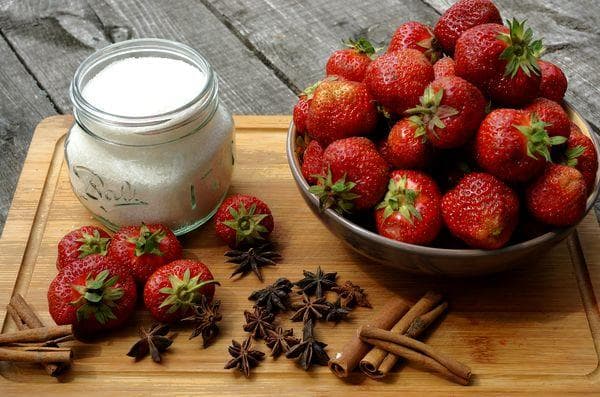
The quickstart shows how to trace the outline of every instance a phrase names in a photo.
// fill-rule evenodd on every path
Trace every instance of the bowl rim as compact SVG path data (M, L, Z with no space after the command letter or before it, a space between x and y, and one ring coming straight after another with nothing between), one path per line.
M575 229L581 220L577 224L563 228L556 228L532 239L524 241L493 250L474 249L470 248L464 249L453 249L425 246L407 243L387 238L367 229L347 219L332 209L327 209L321 214L340 224L347 229L379 244L385 245L391 248L409 252L413 254L417 254L440 257L469 258L488 256L502 255L529 249L545 242L562 239ZM308 191L309 187L300 170L301 166L295 152L296 129L292 119L288 128L286 144L286 153L288 162L293 178L305 197L309 198L314 205L318 205L318 198ZM585 126L583 133L592 140L598 158L600 161L600 142L599 138L590 125L568 101L564 99L563 104L571 122ZM584 218L593 206L599 194L600 174L600 167L597 168L594 189L587 199Z

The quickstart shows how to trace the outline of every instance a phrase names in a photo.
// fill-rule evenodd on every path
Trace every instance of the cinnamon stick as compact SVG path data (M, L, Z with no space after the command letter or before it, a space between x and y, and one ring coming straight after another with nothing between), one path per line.
M352 370L357 366L359 362L368 352L371 347L360 339L357 333L344 347L341 353L337 353L328 363L330 370L337 376L341 378L347 377ZM409 308L405 301L399 298L394 298L386 304L376 317L371 320L369 324L375 327L388 330L407 312Z
M364 341L392 354L403 358L425 368L436 372L448 379L456 383L463 385L468 385L469 380L456 375L440 363L425 355L397 344L377 339L369 339L367 337Z
M19 362L23 362L38 363L42 364L47 363L69 363L72 358L72 353L70 349L55 351L27 351L16 349L12 349L0 348L0 361Z
M25 300L20 294L15 293L11 299L10 303L7 308L7 310L17 325L18 330L22 330L28 328L37 328L45 326L41 320L30 305ZM64 363L50 363L46 364L42 364L48 375L56 377L63 373L68 367L68 365Z
M471 376L471 371L469 367L437 351L430 346L424 343L410 337L381 329L368 326L363 326L359 331L359 336L364 340L379 340L396 344L403 347L410 349L427 356L440 364L459 377L469 380Z
M73 333L71 325L61 325L59 326L53 326L38 328L26 329L8 333L0 334L0 345L5 344L25 342L45 342L54 339L64 337Z
M397 361L397 357L391 355L385 350L375 346L359 363L359 367L361 371L371 378L378 379L384 377L393 367ZM415 319L425 314L433 309L442 299L441 295L432 291L428 291L392 328L391 331L396 333L403 334L407 331Z

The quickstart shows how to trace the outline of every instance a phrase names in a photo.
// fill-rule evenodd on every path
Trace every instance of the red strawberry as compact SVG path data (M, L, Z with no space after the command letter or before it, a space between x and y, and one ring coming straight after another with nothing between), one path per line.
M419 22L409 21L399 26L393 35L387 50L387 52L397 51L403 49L415 49L425 54L432 64L434 63L439 59L441 54L437 48L435 37L430 27Z
M325 165L329 168L326 176L319 178L318 184L311 186L310 191L319 198L321 209L333 208L340 213L348 212L352 209L362 210L373 207L379 203L385 192L388 181L388 166L386 162L377 151L375 145L369 139L361 137L353 137L334 142L325 149L323 157Z
M447 10L440 18L435 26L434 31L436 37L439 43L446 53L450 55L454 53L456 42L463 33L474 26L490 23L502 24L500 13L492 1L488 0L459 0Z
M77 259L81 259L89 255L99 255L104 256L107 252L107 246L110 240L110 237L107 232L100 228L95 226L84 226L70 232L62 238L58 244L58 255L56 265L57 269L60 270L69 265Z
M545 98L538 98L524 109L532 113L535 113L541 121L547 123L546 130L549 136L563 136L568 139L570 132L570 120L567 114L560 104Z
M485 116L486 100L477 87L463 79L455 76L435 80L426 88L418 106L406 112L411 115L410 120L419 126L415 136L426 136L433 146L444 149L460 147L464 145L476 131Z
M309 143L305 151L304 150L303 160L301 168L302 173L306 181L311 185L316 184L318 179L314 175L325 175L325 168L323 160L323 148L317 141L313 140L309 142Z
M567 78L561 69L556 65L547 61L539 60L538 63L541 73L540 96L547 98L560 103L563 99L568 85Z
M538 97L540 83L539 68L537 61L543 49L541 40L532 41L533 31L514 19L507 27L497 24L486 24L475 26L464 33L457 41L454 57L456 74L474 84L486 92L493 102L513 106L521 106Z
M456 76L455 69L455 63L453 59L449 57L444 57L439 60L433 65L435 80L443 77Z
M214 297L215 285L219 285L206 265L197 261L186 259L174 261L156 270L148 279L144 288L144 304L155 320L168 323L180 320L190 314L193 309L193 305L198 303L202 294L210 301Z
M307 130L307 121L309 108L315 88L319 85L319 81L313 85L305 89L300 95L297 103L293 109L293 121L295 126L298 133L305 133Z
M374 131L378 118L378 112L373 98L363 83L344 80L337 78L329 78L322 82L316 89L310 105L307 122L308 132L311 137L326 145L336 140L352 136L368 135Z
M517 194L510 188L492 175L484 173L472 173L465 176L457 185L443 196L441 207L444 222L452 234L465 242L471 247L485 249L497 249L505 245L509 240L518 223L519 217L519 202Z
M545 129L547 125L538 119L535 115L523 110L505 109L498 109L491 112L481 124L475 138L475 158L480 167L497 177L508 182L525 182L541 173L547 161L551 161L549 148L553 145L563 144L567 139L561 136L549 137Z
M587 193L590 194L593 190L595 186L596 176L598 168L598 160L595 148L591 139L585 135L582 134L577 126L573 122L571 132L571 133L567 142L567 151L566 149L564 164L575 168L580 171L586 183Z
M371 43L365 38L360 38L356 41L351 39L344 43L348 48L336 51L331 55L326 64L326 75L331 76L333 75L340 76L348 80L360 82L364 79L365 73L368 66L372 62L372 57L375 53L375 49Z
M220 206L215 216L215 226L216 234L226 243L232 248L240 245L251 244L267 238L274 228L274 221L269 207L261 200L256 197L249 195L235 194L228 197Z
M182 248L176 237L170 229L165 226L158 224L140 225L142 226L128 226L120 228L114 235L108 250L108 256L117 263L123 264L127 267L138 282L143 284L156 269L174 260L181 258L182 254Z
M396 240L408 243L423 245L431 243L437 237L442 225L440 210L441 195L435 182L428 176L421 172L406 170L398 170L392 172L387 192L383 202L378 205L375 214L377 230L380 235Z
M381 55L369 65L364 81L368 89L378 102L391 112L401 114L406 110L417 105L426 86L432 81L434 76L433 67L423 53L413 49L403 49Z
M584 215L586 208L586 183L581 173L575 168L559 164L548 164L543 174L528 187L525 197L528 210L534 218L544 223L555 226L568 226L576 224Z
M84 335L91 336L100 331L114 329L123 325L133 313L135 306L137 293L134 279L129 273L126 267L111 261L108 257L96 255L90 255L81 259L77 259L69 266L63 268L50 284L47 295L49 311L53 319L58 325L71 324Z
M428 164L432 156L431 146L427 143L423 136L419 136L418 130L422 128L419 123L415 123L408 118L405 118L396 123L389 134L386 143L386 155L383 157L395 168L425 168Z

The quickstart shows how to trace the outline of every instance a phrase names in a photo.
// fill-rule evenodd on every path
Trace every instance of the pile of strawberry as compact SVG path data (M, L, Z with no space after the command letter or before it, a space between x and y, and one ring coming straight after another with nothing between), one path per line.
M418 22L407 22L396 30L385 53L375 57L376 50L365 38L348 42L348 48L334 52L327 61L325 78L302 93L293 113L294 123L299 134L305 135L297 141L297 153L302 163L302 172L323 209L332 208L343 214L353 212L372 217L378 234L411 244L496 249L514 241L530 238L554 226L569 226L577 223L585 213L587 198L594 188L597 168L597 156L593 143L569 118L561 104L567 87L566 77L558 66L540 59L543 49L541 40L534 40L532 30L516 19L503 25L499 11L490 0L460 0L442 15L433 29Z

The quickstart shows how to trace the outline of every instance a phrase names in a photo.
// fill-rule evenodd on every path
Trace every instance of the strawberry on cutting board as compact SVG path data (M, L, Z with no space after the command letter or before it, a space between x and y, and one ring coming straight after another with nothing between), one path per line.
M70 265L75 260L84 258L89 255L98 255L102 256L106 255L110 237L108 233L99 227L93 226L84 226L70 232L63 237L58 244L58 253L56 265L58 270Z
M182 249L181 245L176 237L170 229L163 225L157 224L143 224L140 226L126 226L119 229L114 235L108 250L108 257L115 262L123 265L127 267L135 278L137 282L143 284L152 273L160 267L174 260L181 258L182 254Z
M450 7L440 18L434 28L434 32L439 44L448 55L453 55L457 39L467 30L478 25L489 23L501 24L502 20L499 11L492 1L488 0L459 0Z
M314 194L319 198L321 210L332 208L341 213L371 208L379 203L384 194L389 180L388 165L377 150L373 142L363 137L354 137L336 141L327 147L324 152L323 157L327 172L326 176L318 178L318 183L309 189Z
M345 80L338 77L329 77L319 84L315 91L309 107L307 122L308 133L310 137L317 140L323 145L327 145L336 140L353 136L369 135L373 132L377 124L378 114L374 99L363 83Z
M491 23L476 26L463 33L457 41L454 56L456 74L474 84L484 91L494 103L511 107L517 107L525 105L538 97L541 79L538 60L543 50L542 40L533 40L533 33L530 28L525 27L525 23L514 20L509 22L509 27Z
M428 84L434 79L433 67L425 55L418 50L410 49L401 49L401 50L389 52L380 56L369 65L364 82L374 98L390 112L397 114L401 114L406 110L415 106L419 103L419 98Z
M501 179L508 182L527 182L542 172L546 162L550 161L550 147L566 142L566 138L562 136L550 137L546 130L547 124L539 120L536 115L523 110L509 109L498 109L491 112L480 125L475 137L474 156L479 166L488 172Z
M425 89L424 93L420 98L420 105L406 111L407 114L411 115L410 120L418 125L417 136L425 137L434 147L442 149L456 148L465 145L478 128L485 116L486 100L478 88L460 77L452 76L435 80Z
M274 227L274 220L270 209L267 204L255 196L240 194L234 194L225 199L215 214L215 230L218 237L233 248L242 245L250 245L266 239L270 234Z
M391 39L387 52L397 51L403 49L415 49L425 54L432 64L436 62L440 58L441 54L438 48L432 29L428 26L419 22L413 21L409 21L399 26L396 30Z
M525 198L528 211L535 219L546 224L556 226L568 226L576 224L583 216L586 208L587 190L585 181L581 173L575 168L559 164L548 164L543 174L538 178L527 188Z
M329 58L326 64L326 75L331 76L339 76L345 79L359 82L363 81L367 67L370 64L375 53L375 49L371 43L365 38L360 38L356 40L350 39L344 43L348 48L335 51Z
M160 268L150 276L144 287L144 302L145 306L157 321L170 323L182 319L191 313L194 304L198 303L202 294L210 301L213 297L215 290L215 285L219 285L206 265L201 262L187 259L180 259L172 262Z
M472 173L467 175L452 189L445 194L442 199L441 209L444 222L451 233L472 247L484 249L495 249L503 247L509 240L518 223L519 217L519 200L517 195L513 190L498 179L488 173Z
M422 172L407 170L397 170L392 172L385 198L376 208L375 217L377 230L380 235L402 242L424 245L431 243L437 237L442 225L440 208L441 198L437 185L431 178Z
M78 332L86 336L93 336L102 331L118 328L124 325L134 311L137 294L135 280L129 273L127 267L116 263L105 256L92 255L76 260L69 266L63 268L50 284L47 294L49 311L54 321L59 325L72 324Z

